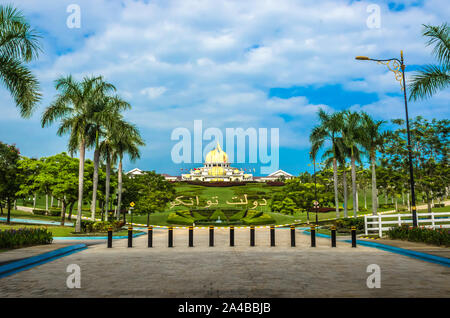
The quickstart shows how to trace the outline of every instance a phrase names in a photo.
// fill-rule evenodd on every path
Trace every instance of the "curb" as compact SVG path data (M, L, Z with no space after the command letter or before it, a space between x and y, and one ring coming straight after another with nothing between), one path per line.
M357 244L365 246L372 247L403 255L429 262L430 262L445 266L450 267L450 259L443 257L432 255L425 253L414 251L392 246L374 242L366 241L361 241L357 240ZM352 242L349 240L345 240L345 242Z
M402 255L418 259L424 261L430 262L445 266L450 267L450 259L429 254L410 250L392 246L379 243L375 242L367 241L356 240L357 244L364 246L375 248ZM326 238L330 238L331 236L325 234L317 233L316 232L316 236ZM351 240L339 240L342 242L351 243ZM311 234L307 231L302 231L306 236Z
M0 266L0 278L7 276L20 271L28 269L33 267L50 261L73 253L78 252L87 248L86 244L78 244L61 248L48 252L16 261Z
M53 237L53 240L97 240L106 240L109 238L106 236L85 236L83 237ZM116 239L126 239L129 237L127 236L114 236L111 238ZM143 232L141 233L137 233L133 234L133 238L134 238L141 236L146 234Z

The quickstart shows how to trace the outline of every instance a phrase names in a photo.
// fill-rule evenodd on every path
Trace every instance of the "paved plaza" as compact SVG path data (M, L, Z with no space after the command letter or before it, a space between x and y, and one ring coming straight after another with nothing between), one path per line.
M235 229L235 247L229 247L229 229L215 229L215 247L208 247L209 233L208 229L196 229L194 237L194 247L188 247L188 229L174 229L174 248L167 248L167 229L154 229L154 248L147 248L147 236L141 236L135 239L133 248L127 248L127 240L115 240L111 249L106 248L106 243L90 246L85 250L1 279L0 297L450 297L450 268L373 248L360 246L351 249L350 244L338 241L337 248L331 248L329 239L317 237L317 248L310 248L310 236L296 232L297 247L290 247L290 229L276 229L276 247L270 247L269 230L257 228L256 233L256 247L249 247L249 229ZM69 264L78 264L81 269L81 289L70 289L65 285L68 274L66 270ZM378 264L381 269L381 288L369 289L365 283L369 275L366 271L368 264Z

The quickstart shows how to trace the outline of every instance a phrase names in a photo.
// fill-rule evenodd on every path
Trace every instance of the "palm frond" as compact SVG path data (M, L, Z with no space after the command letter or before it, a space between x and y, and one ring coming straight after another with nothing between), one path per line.
M448 66L450 65L450 36L449 34L450 28L446 23L441 24L443 25L438 26L424 25L423 35L429 38L427 45L429 46L434 45L433 54L441 64Z
M410 95L409 100L414 100L423 99L431 96L438 91L449 86L450 80L449 68L444 66L430 65L426 65L422 70L418 71L418 74L414 74L408 85L410 91Z
M22 64L22 62L13 58L0 55L0 80L10 92L14 99L17 106L19 107L21 116L25 118L30 117L36 105L41 99L40 87L38 81L28 68Z

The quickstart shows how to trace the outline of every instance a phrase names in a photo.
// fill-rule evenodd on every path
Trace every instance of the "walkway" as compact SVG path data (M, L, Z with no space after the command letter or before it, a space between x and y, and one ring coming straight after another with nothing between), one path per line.
M215 247L208 247L208 230L199 229L194 232L194 248L187 247L187 229L174 229L174 248L167 248L167 230L157 230L154 234L154 248L147 248L147 236L141 236L134 240L134 248L127 248L127 240L113 241L113 248L108 249L105 244L91 246L85 250L1 279L0 297L448 297L450 293L450 268L373 248L360 246L352 249L348 243L338 242L337 248L331 248L329 239L317 237L317 248L309 247L310 237L299 232L296 236L297 247L290 247L290 230L279 228L276 232L276 247L269 247L269 229L256 230L256 247L249 247L249 229L236 229L235 247L229 247L229 231L225 229L215 229ZM81 289L70 289L66 287L67 274L66 269L69 264L78 264L81 269ZM378 264L381 269L381 289L369 289L365 283L369 274L366 270L369 264Z

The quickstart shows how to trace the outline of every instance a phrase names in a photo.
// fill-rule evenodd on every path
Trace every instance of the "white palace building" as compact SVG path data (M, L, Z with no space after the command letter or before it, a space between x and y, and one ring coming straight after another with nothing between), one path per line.
M172 176L165 174L161 174L169 181L190 181L213 182L223 181L224 182L236 182L255 181L260 182L275 181L281 178L286 179L290 179L294 176L282 170L278 170L264 177L256 177L249 173L248 173L241 169L231 167L228 161L228 155L221 148L219 144L217 144L216 148L209 152L206 156L205 161L202 167L192 169L187 173L181 174L181 176ZM135 168L125 174L130 175L138 175L143 173L143 171L137 168Z

